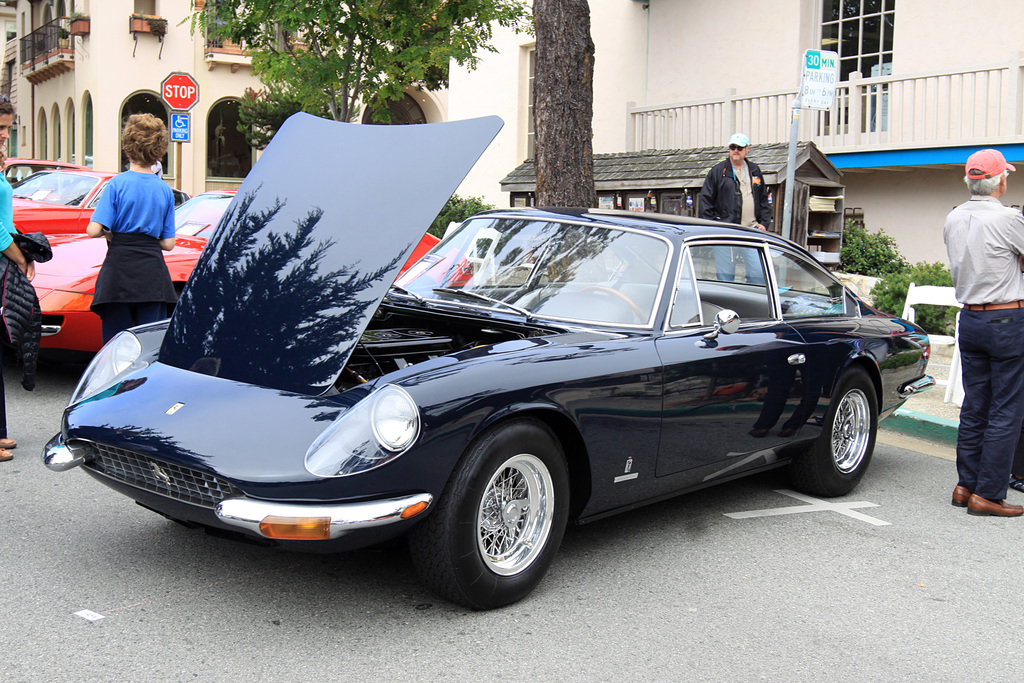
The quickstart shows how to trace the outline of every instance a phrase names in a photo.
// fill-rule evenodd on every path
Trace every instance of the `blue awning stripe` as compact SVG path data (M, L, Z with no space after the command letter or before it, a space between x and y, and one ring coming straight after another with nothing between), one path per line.
M919 149L885 150L868 152L830 153L827 158L839 169L872 168L910 166L920 166L950 164L964 164L969 156L976 151L990 147L998 149L1010 163L1024 162L1024 144L960 147L938 147Z

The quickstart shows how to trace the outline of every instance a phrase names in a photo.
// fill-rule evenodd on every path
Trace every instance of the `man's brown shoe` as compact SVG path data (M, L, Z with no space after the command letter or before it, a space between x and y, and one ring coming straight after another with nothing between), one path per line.
M1024 507L1017 505L1012 505L1006 504L1004 500L992 501L972 494L968 500L967 509L968 514L972 515L1013 517L1024 514Z
M967 507L968 501L972 494L966 487L957 485L955 488L952 495L952 505L958 507Z

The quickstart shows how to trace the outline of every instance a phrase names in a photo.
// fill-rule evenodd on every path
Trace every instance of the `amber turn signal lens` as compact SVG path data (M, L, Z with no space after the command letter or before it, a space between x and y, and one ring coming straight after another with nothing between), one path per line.
M262 534L268 538L296 540L319 540L330 539L330 517L322 517L298 518L274 516L267 516L260 523L259 527Z
M406 508L401 514L401 518L408 519L420 513L426 509L429 504L426 502L422 501Z

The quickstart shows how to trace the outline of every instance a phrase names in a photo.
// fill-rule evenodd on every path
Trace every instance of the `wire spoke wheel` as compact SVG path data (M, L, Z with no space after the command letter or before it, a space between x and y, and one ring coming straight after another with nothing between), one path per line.
M831 436L831 450L838 471L847 474L857 469L867 452L871 437L871 414L867 398L863 392L858 389L853 389L843 397L837 409Z
M514 575L529 567L544 546L550 533L553 514L552 482L550 473L542 461L533 455L515 455L498 468L486 486L480 503L478 517L478 546L486 566L495 573L504 576Z
M796 455L790 465L790 475L796 488L807 493L829 496L841 496L851 492L863 477L872 458L878 425L876 389L871 379L863 369L853 367L842 375L836 385L821 434L806 450Z

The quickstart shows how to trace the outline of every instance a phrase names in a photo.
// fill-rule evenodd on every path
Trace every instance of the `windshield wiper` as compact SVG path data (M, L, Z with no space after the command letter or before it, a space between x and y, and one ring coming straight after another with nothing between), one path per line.
M487 302L512 310L522 315L528 320L532 320L532 314L525 309L508 303L501 300L471 291L447 287L437 287L432 289L434 292L445 293L470 298Z
M396 284L392 284L391 289L397 290L401 294L409 297L414 299L421 304L425 304L426 300L420 295L410 291Z

